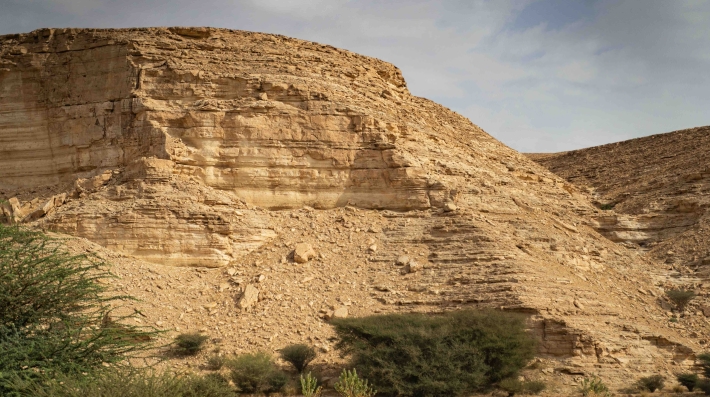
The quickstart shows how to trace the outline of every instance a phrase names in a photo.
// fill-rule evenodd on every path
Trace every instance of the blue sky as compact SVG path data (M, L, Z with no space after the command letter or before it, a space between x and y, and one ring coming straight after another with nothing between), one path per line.
M401 68L413 94L430 98L464 115L509 146L524 152L550 152L574 149L658 133L710 124L710 1L704 0L389 0L154 0L0 0L0 34L24 32L43 27L112 27L189 25L222 27L276 33L334 45L391 62Z

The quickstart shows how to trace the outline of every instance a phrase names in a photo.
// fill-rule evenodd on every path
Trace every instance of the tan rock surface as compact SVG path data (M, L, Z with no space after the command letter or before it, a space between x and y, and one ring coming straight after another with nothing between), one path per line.
M574 186L500 143L466 119L430 101L410 95L399 70L390 64L325 45L274 35L206 28L154 28L111 30L50 29L0 37L0 196L9 200L2 214L46 212L30 225L85 238L73 240L76 248L100 252L116 266L118 291L136 295L146 320L176 331L205 330L218 339L225 352L280 348L289 343L308 341L327 353L320 359L329 364L340 360L332 352L332 331L322 319L345 307L349 316L402 311L432 312L470 306L488 306L531 313L531 327L541 340L540 353L553 370L544 373L563 387L573 387L579 374L600 373L609 383L627 386L629 378L656 372L668 374L693 363L693 352L702 348L696 335L671 327L657 297L664 276L649 271L655 264L605 238L585 224L596 209ZM299 243L310 244L319 255L301 265L287 259ZM394 261L403 254L422 267L404 275ZM250 286L259 291L245 312L239 302ZM53 196L68 194L59 207ZM51 197L54 208L43 211Z

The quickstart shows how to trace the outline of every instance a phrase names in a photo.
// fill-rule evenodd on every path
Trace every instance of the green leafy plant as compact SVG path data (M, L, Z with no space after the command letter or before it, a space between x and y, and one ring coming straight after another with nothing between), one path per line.
M608 388L599 377L593 375L593 376L584 378L579 388L580 393L585 397L598 396L609 396L611 395Z
M303 373L311 361L313 361L316 357L316 352L313 347L303 344L293 344L284 348L279 351L282 359L292 364L299 374Z
M706 379L700 379L696 384L696 389L698 389L702 391L706 395L710 395L710 380Z
M691 300L696 296L695 292L691 290L681 289L672 289L665 292L665 294L675 305L679 312L683 312Z
M528 395L533 394L538 394L545 390L546 386L545 382L539 381L520 381L514 378L508 378L504 379L498 383L498 387L503 390L509 393L509 397L518 394Z
M615 207L616 203L603 203L605 204L602 204L598 207L602 210L611 210Z
M208 358L206 365L206 368L209 370L216 371L221 369L224 365L226 360L225 357L221 356L217 354L214 354Z
M352 357L352 364L382 395L413 396L458 396L486 390L503 379L513 377L533 358L535 350L534 338L526 332L525 316L492 310L475 311L468 310L445 313L439 315L409 314L396 314L331 320L339 340L335 347Z
M676 378L679 383L684 386L690 391L692 392L696 386L699 380L698 374L693 373L680 373L676 374Z
M175 337L174 346L173 350L178 354L183 355L196 355L200 351L201 351L205 343L209 337L198 333L182 333Z
M637 385L641 390L647 390L651 392L655 392L657 390L663 389L665 382L664 376L658 375L651 375L653 376L643 377L638 380Z
M360 378L354 368L352 371L344 370L339 377L339 379L334 386L335 390L343 397L371 397L375 395L376 391L368 385L368 381Z
M228 380L217 374L210 374L206 376L188 375L178 375L167 373L156 373L139 370L120 370L116 371L106 371L96 376L83 376L79 375L63 376L41 383L35 383L26 389L23 396L42 397L116 397L135 396L166 397L235 397L235 390L229 384Z
M706 378L710 378L710 353L702 353L697 356L698 361L700 361L700 365L703 370L703 374Z
M287 384L288 380L287 375L277 368L270 355L263 352L243 354L231 360L229 360L224 364L230 369L231 375L231 379L240 391L248 393L264 393L268 394L280 391Z
M111 295L104 285L106 280L114 277L105 269L109 266L92 256L69 254L59 240L50 238L41 233L17 226L0 225L0 353L0 395L10 395L12 385L41 378L94 372L106 367L120 366L127 363L127 359L149 349L149 342L156 334L155 330L121 323L129 316L112 316L112 306L131 298L124 296Z
M322 387L318 385L318 380L309 373L306 376L300 375L300 382L302 395L305 397L320 397L322 393Z

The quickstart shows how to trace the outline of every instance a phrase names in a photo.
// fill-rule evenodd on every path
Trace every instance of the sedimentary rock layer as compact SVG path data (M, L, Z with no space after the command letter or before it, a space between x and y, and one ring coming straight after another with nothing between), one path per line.
M590 214L603 214L569 183L497 141L467 119L435 103L411 95L399 70L388 63L315 43L274 35L206 28L155 28L115 30L48 29L0 38L0 194L8 200L2 208L4 218L85 238L113 251L162 266L222 267L228 270L226 283L240 293L229 304L221 284L204 287L217 302L210 308L232 309L248 322L260 321L266 333L288 326L273 320L282 301L303 302L291 308L294 324L306 318L319 324L334 299L355 315L396 311L434 311L480 305L530 313L532 329L540 336L540 353L560 364L557 373L600 373L619 383L644 371L667 372L691 364L699 341L668 326L653 266L585 225ZM318 254L301 267L291 262L295 244L310 244ZM145 299L170 300L151 287ZM395 262L404 254L415 259L400 268ZM178 322L182 317L178 310L161 321ZM220 320L213 328L221 334L229 322ZM308 330L320 338L328 334L319 328ZM270 348L279 342L271 336Z

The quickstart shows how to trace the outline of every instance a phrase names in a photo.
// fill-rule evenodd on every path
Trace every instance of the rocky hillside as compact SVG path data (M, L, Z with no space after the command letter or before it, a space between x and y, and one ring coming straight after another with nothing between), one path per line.
M679 270L690 269L708 273L710 262L710 162L710 127L699 127L569 152L550 154L531 155L533 159L568 181L581 187L589 193L592 201L599 207L605 210L603 215L594 217L592 226L611 239L648 252L651 258L673 266Z
M702 350L708 322L693 312L683 330L670 323L661 303L663 279L654 263L597 233L587 219L606 215L571 184L497 141L468 120L436 103L410 95L399 69L387 63L328 46L275 35L205 28L153 28L116 30L43 29L26 34L0 36L0 190L4 219L74 236L74 249L96 252L114 263L115 289L137 295L141 321L174 331L199 330L209 333L224 352L279 348L289 343L309 341L322 348L324 362L333 363L331 331L324 320L330 317L400 311L437 311L480 305L530 313L530 325L540 338L540 376L561 388L573 386L582 376L597 372L609 383L624 386L640 375L672 372L693 364L694 352Z

